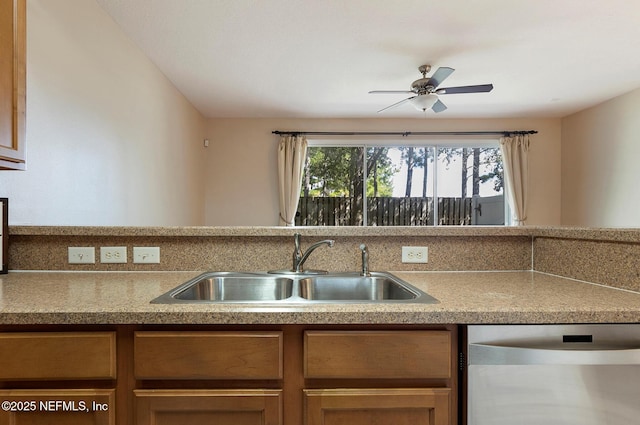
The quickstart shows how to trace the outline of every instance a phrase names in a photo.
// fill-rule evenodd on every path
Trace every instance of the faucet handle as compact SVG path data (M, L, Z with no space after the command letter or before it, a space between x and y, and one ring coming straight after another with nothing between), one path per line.
M361 275L364 276L370 276L369 265L369 252L367 246L363 243L361 243L359 248L360 248L362 255L362 264Z

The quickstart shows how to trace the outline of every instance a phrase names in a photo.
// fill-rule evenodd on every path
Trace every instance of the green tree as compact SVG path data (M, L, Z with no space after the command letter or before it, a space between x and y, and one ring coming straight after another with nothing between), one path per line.
M307 153L301 196L305 197L314 196L362 196L364 181L363 157L365 150L361 147L309 147ZM388 147L373 147L367 149L367 196L390 196L393 190L392 178L395 171L388 154Z
M418 158L415 147L411 146L407 147L400 148L402 154L402 158L405 162L407 167L407 172L405 190L405 197L410 197L411 193L413 178L413 172L417 162L418 162Z
M408 146L404 147L400 147L401 156L406 165L407 169L405 192L405 197L410 197L411 195L413 182L413 173L415 169L420 168L424 169L422 184L422 197L426 197L427 193L428 167L429 161L432 156L432 148L426 147L421 147Z
M433 148L429 147L426 147L421 150L422 152L419 158L422 167L424 171L423 175L422 188L422 197L425 198L427 197L427 191L428 169L429 162L433 154Z
M462 197L467 197L469 176L471 170L472 196L479 195L480 184L494 179L494 191L499 192L504 188L504 178L502 156L499 148L483 148L475 147L473 148L441 148L438 153L439 157L448 167L456 158L460 158L462 164L461 187ZM470 165L469 158L473 158ZM485 170L482 174L481 175L481 170Z
M393 189L392 185L393 167L386 147L375 147L369 148L365 151L364 147L312 147L308 148L301 192L301 197L341 197L350 198L350 213L348 217L348 225L362 225L363 218L365 179L365 170L367 175L366 184L367 196L391 196ZM367 154L367 170L364 169L364 154Z
M480 176L480 181L484 183L493 179L494 187L494 191L499 192L504 189L504 165L500 148L485 148L482 150L483 156L482 163L488 166L489 170Z
M393 185L392 180L394 175L397 171L388 156L388 152L389 148L385 147L373 147L367 149L367 197L391 196L393 192Z
M352 159L354 148L350 147L327 148L321 147L310 147L307 151L307 156L305 164L305 173L301 196L351 196L354 185L353 181L354 173L358 170L353 169L353 163Z

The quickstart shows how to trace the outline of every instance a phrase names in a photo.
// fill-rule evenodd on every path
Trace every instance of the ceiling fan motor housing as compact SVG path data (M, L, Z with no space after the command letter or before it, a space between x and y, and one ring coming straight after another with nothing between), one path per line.
M425 94L430 92L434 90L435 87L431 84L430 83L431 78L421 78L419 79L414 81L411 85L411 91L412 91L418 94Z

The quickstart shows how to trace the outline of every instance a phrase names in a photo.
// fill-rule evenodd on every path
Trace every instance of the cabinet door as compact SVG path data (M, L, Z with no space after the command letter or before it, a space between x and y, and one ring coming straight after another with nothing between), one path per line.
M6 390L0 391L0 400L2 404L0 411L0 425L115 425L115 390L104 390L83 389L79 390Z
M423 388L404 388L402 389L329 389L305 390L305 425L450 425L449 413L450 405L450 390L442 388L435 389Z
M26 0L0 0L0 169L24 169L25 155L25 141L26 75Z
M282 425L282 395L280 390L135 390L136 425L262 425Z

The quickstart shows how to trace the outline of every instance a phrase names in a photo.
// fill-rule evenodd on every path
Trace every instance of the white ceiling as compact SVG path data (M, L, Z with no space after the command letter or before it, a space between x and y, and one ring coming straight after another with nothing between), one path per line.
M428 111L427 118L561 117L640 87L640 0L96 0L126 33L205 117L423 117L409 103L377 115L376 111L403 99L403 95L371 95L370 90L407 90L413 80L420 78L417 68L422 64L451 67L457 69L440 87L493 83L494 89L491 93L441 95L441 100L450 108L438 115Z

